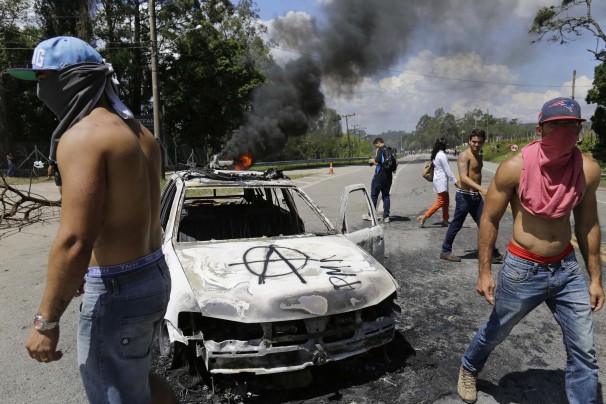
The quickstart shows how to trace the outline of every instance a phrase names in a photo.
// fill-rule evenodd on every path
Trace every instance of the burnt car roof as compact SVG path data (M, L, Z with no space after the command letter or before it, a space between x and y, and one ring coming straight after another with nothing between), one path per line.
M271 168L264 172L248 171L239 171L223 170L207 168L202 169L194 168L187 171L177 172L176 174L185 181L189 181L208 184L227 183L231 184L238 183L242 184L251 183L258 185L283 185L294 186L293 181L280 170Z

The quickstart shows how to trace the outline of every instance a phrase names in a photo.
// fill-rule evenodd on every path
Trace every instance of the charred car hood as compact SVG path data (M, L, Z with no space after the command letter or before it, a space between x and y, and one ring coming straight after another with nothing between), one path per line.
M396 282L374 258L364 252L342 235L276 239L262 239L215 243L182 243L174 245L176 254L203 316L249 323L256 322L282 321L330 315L359 309L377 304L396 291Z

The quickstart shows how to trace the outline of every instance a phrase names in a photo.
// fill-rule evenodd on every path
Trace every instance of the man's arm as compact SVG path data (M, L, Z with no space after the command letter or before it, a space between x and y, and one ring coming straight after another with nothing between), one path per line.
M376 165L380 165L381 163L382 149L382 147L375 149L375 157L369 159L369 164Z
M38 312L49 322L58 321L81 285L89 263L93 247L101 228L104 213L105 187L105 166L103 153L90 140L86 133L79 133L76 126L62 137L57 157L63 181L61 215L60 227L50 251L45 291ZM53 361L61 358L61 352L56 350L59 337L59 327L42 332L32 328L26 343L30 356L35 359Z
M601 172L598 165L588 159L584 159L584 167L586 182L586 190L582 200L575 208L573 212L575 221L575 235L590 278L589 293L590 291L591 305L593 311L597 311L601 309L605 299L601 275L601 262L600 255L601 233L599 225L597 211L596 190L599 184Z
M491 267L492 255L496 241L500 221L511 199L519 180L522 164L522 160L521 156L516 156L507 160L500 165L486 195L484 207L480 222L478 236L479 274L479 278L476 287L477 292L481 295L485 297L490 304L494 304L494 290L496 285L492 276Z

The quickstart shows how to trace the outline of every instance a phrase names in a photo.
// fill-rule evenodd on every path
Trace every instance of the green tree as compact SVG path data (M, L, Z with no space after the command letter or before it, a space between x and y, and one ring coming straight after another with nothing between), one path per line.
M416 127L415 134L408 138L409 145L403 148L414 148L427 149L433 147L436 139L445 137L450 145L453 146L460 143L460 130L455 117L453 114L445 112L443 108L438 108L434 113L433 117L424 114L420 119Z
M592 125L592 129L598 136L599 146L596 151L596 157L601 160L605 160L604 156L606 153L606 85L606 65L603 63L595 68L594 81L594 87L588 91L587 102L599 104L598 105L591 119Z
M594 50L588 49L601 64L595 69L594 86L589 92L586 101L597 104L596 111L591 119L593 129L598 135L600 146L594 156L601 160L605 160L606 138L606 88L604 65L606 61L606 50L603 45L606 41L606 36L599 23L592 15L592 0L562 0L558 6L542 7L537 12L529 32L536 37L538 41L544 38L556 43L565 44L588 32L601 41L601 47Z
M69 1L61 0L36 0L34 6L39 24L43 31L43 36L47 38L61 35L78 37L85 41L90 42L93 38L93 22L91 16L91 10L95 2L94 0L73 0Z
M7 68L16 67L27 67L31 66L32 51L42 37L40 29L31 23L28 17L28 10L23 1L15 0L0 1L0 72L3 72L0 76L0 147L16 151L14 145L16 141L23 142L34 142L42 139L46 140L56 125L54 117L37 98L35 93L36 87L32 82L26 82L16 79L5 72Z
M591 8L592 0L562 0L558 6L546 6L539 9L535 15L532 25L528 32L536 37L536 42L544 39L561 44L565 44L575 40L579 36L583 35L586 30L602 41L602 43L606 42L606 35L603 31L598 21L593 18ZM604 61L605 55L605 49L599 49L595 51L588 50L598 60ZM581 9L580 13L577 9Z
M251 2L240 2L237 8L230 7L225 1L199 5L194 1L180 0L167 5L160 14L162 21L172 21L172 24L160 25L160 32L165 41L162 68L163 98L166 105L166 124L171 137L194 148L201 148L206 153L214 153L221 149L231 132L243 122L245 111L250 108L253 90L263 83L265 79L259 67L259 60L269 64L268 50L259 38L260 31L256 28L256 15Z
M335 137L339 136L343 133L342 126L342 118L335 109L324 107L318 117L312 122L310 124L309 132L314 133L318 133L322 135Z
M121 1L109 0L101 0L96 3L95 14L95 36L105 46L98 51L112 64L119 79L121 97L136 115L147 113L152 110L151 95L151 75L149 63L151 57L149 49L149 30L147 9L142 8L142 4L147 4L148 0L125 0Z

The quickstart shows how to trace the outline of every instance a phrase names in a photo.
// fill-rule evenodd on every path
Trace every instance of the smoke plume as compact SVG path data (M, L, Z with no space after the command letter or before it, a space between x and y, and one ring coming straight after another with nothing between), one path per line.
M283 148L288 137L305 134L309 126L308 122L319 114L324 106L324 98L321 87L349 96L364 77L371 77L395 64L418 39L431 43L439 42L441 47L468 49L470 38L481 36L485 27L491 24L498 25L497 17L503 8L511 7L512 0L494 3L481 0L472 0L463 7L457 2L438 0L419 1L415 0L328 0L324 3L322 16L318 20L302 13L291 12L275 20L270 28L272 39L281 48L297 51L303 55L281 66L277 66L266 72L267 84L257 89L253 101L253 106L245 124L235 131L222 154L227 157L236 158L245 153L251 153L257 161ZM454 31L461 31L461 35L447 35Z

